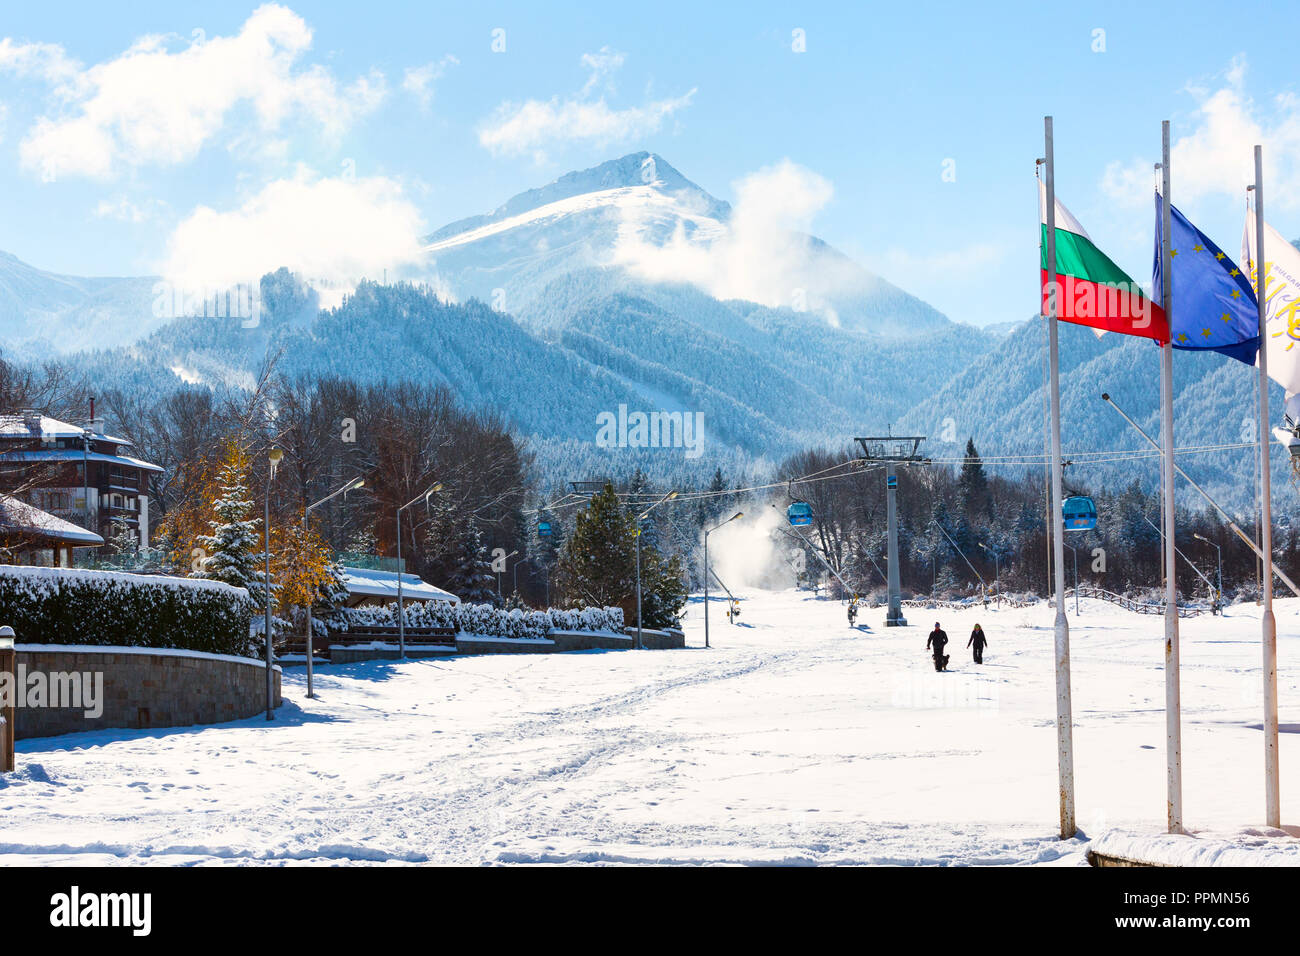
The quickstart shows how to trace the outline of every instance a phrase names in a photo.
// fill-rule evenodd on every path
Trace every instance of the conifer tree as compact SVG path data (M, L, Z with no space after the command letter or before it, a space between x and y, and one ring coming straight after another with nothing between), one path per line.
M446 587L467 603L497 603L497 594L493 583L494 575L483 545L481 533L474 518L470 519L461 527L452 556L450 575Z
M962 464L958 478L958 492L962 513L969 518L979 514L988 516L991 502L987 476L981 459L972 438L968 438L964 456L965 460Z
M588 506L577 514L573 533L565 543L556 570L556 583L572 605L619 606L624 608L626 620L629 596L634 600L635 584L635 545L633 516L622 504L609 483L592 497Z
M206 553L200 560L200 569L193 576L222 582L252 591L263 579L263 572L257 568L261 554L260 519L253 517L254 504L248 489L249 462L246 454L232 441L227 447L217 481L218 497L211 503L215 517L210 522L211 533L198 538L199 547Z
M629 624L635 623L636 603L636 561L635 514L622 504L611 485L607 484L576 517L574 532L565 543L556 570L557 583L572 604L621 607ZM657 547L643 540L641 554L642 607L645 627L660 627L674 625L687 601L681 557L665 558Z
M138 558L140 549L139 542L136 532L124 521L117 519L112 522L113 532L108 542L108 546L112 555L114 562L124 567L134 565Z

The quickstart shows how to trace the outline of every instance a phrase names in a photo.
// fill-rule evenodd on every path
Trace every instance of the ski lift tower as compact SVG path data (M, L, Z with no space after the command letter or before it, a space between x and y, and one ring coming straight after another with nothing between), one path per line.
M907 625L901 610L901 593L898 558L897 514L896 510L897 468L899 464L925 464L927 459L917 453L925 436L893 436L888 434L882 437L859 437L854 439L862 447L863 454L860 460L866 463L883 463L886 467L886 487L888 534L887 557L887 615L885 623L887 627Z

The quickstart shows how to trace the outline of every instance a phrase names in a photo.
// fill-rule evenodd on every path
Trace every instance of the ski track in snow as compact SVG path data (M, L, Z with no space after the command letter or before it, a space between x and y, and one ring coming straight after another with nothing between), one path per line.
M318 668L318 700L307 700L301 668L285 672L285 705L272 723L259 718L215 726L158 731L109 731L19 742L19 771L0 782L0 862L203 865L451 863L1081 865L1088 839L1056 840L1056 772L1050 610L909 611L913 627L885 630L879 609L862 613L869 630L848 630L842 605L795 592L750 592L742 628L712 614L714 649L703 650L700 601L690 605L687 650L464 657ZM1162 623L1087 601L1072 628L1079 825L1093 835L1113 826L1159 832L1164 806ZM1221 618L1183 621L1184 785L1188 825L1226 829L1252 823L1262 814L1258 617L1250 605ZM1300 601L1279 603L1281 723L1297 725L1297 619ZM1284 816L1295 817L1300 734L1282 734ZM924 650L925 636L937 616L950 634L951 672L936 675ZM982 669L967 662L964 640L978 618L992 640Z

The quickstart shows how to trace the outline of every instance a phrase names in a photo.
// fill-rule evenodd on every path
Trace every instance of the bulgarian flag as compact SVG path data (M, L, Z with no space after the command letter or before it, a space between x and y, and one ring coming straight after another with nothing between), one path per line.
M1141 287L1096 246L1078 221L1057 199L1055 203L1055 229L1058 317L1063 320L1091 327L1100 334L1109 331L1151 338L1163 343L1169 340L1169 325L1164 311L1142 292ZM1047 257L1046 187L1040 180L1040 259L1043 315L1049 314L1049 275Z

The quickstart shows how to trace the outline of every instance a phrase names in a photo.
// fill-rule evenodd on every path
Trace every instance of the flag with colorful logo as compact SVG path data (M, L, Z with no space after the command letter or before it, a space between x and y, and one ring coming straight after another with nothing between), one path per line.
M1286 392L1288 417L1300 422L1300 252L1279 233L1265 222L1265 291L1264 300L1265 326L1263 338L1268 350L1268 370L1270 378L1282 385ZM1242 268L1250 282L1256 283L1256 222L1253 210L1248 209L1242 243Z

